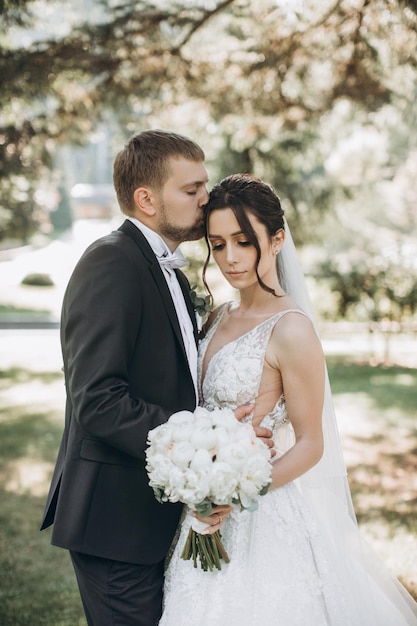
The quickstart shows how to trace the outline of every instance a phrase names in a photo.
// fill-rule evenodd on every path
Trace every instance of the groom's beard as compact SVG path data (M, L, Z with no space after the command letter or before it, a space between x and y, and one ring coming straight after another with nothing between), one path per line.
M189 226L180 226L170 221L169 214L163 201L161 199L159 207L159 212L158 231L161 236L166 238L179 244L188 241L193 241L201 239L204 235L203 218L203 211L201 211L201 217L198 218L197 222Z

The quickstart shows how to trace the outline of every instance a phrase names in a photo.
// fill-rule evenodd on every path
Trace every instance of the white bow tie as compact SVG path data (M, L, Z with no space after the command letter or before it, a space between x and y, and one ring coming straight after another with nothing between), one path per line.
M188 261L183 257L181 253L176 253L172 254L166 254L166 256L158 257L158 260L161 266L170 268L175 269L188 265Z

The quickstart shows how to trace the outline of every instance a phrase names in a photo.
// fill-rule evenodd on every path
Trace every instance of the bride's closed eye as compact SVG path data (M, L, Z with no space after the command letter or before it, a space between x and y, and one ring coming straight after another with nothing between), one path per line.
M216 244L212 243L211 246L212 251L219 251L223 249L224 249L225 245L224 243L218 243ZM253 244L249 241L247 240L244 240L236 242L238 246L245 247L250 246Z

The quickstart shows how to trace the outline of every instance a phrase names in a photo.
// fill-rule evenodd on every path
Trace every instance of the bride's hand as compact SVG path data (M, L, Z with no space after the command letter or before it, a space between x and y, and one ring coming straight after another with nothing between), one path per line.
M225 505L221 505L214 508L210 516L202 517L198 513L194 511L194 517L198 520L207 527L200 533L202 534L212 534L219 530L222 526L226 518L232 510L232 507Z

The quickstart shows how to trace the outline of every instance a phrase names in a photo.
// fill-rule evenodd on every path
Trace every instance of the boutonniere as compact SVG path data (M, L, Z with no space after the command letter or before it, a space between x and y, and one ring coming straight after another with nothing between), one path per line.
M190 296L195 312L202 318L209 314L211 310L211 299L209 295L199 294L196 292L197 286L192 286L190 292Z

